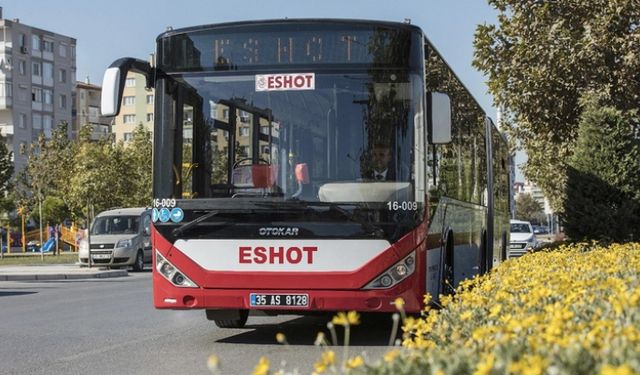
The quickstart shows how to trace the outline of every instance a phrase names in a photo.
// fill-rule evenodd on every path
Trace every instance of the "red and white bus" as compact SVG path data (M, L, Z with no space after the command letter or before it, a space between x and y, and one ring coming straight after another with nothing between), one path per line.
M132 58L117 59L105 73L102 98L103 115L117 115L128 71L143 73L155 93L153 172L153 298L156 309L201 309L220 327L243 327L251 311L298 314L352 310L364 312L392 312L394 299L402 297L409 313L423 309L425 293L435 296L448 292L462 280L485 272L505 258L509 221L508 151L503 138L417 26L402 23L350 20L284 20L216 24L168 31L158 37L154 64Z

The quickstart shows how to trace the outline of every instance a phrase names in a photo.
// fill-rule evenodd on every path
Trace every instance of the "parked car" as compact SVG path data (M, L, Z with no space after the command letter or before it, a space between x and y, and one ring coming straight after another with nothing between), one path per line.
M92 264L110 267L132 266L134 271L142 271L145 264L152 262L151 244L150 240L151 210L144 208L120 208L102 212L95 217L90 229L89 242L85 239L80 242L79 251L79 260L81 265L88 265L90 248Z
M549 232L548 228L545 226L538 225L534 225L533 228L534 234L538 235L539 234L548 234Z
M538 247L538 243L532 226L529 221L511 220L510 223L510 235L509 258L521 256L528 251L531 251Z

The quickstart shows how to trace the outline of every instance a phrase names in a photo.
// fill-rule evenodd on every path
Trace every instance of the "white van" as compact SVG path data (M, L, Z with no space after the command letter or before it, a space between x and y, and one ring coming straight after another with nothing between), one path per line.
M102 212L96 216L92 223L88 243L86 239L81 242L79 248L79 260L81 265L88 265L90 247L92 265L114 267L132 266L134 271L142 271L146 263L150 264L152 260L152 254L150 236L151 210L147 208L119 208Z

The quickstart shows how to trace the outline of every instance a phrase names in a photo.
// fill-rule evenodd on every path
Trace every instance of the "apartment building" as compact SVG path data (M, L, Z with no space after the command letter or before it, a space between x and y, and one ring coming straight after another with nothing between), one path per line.
M135 129L139 124L143 124L149 131L153 132L154 117L154 93L153 89L148 90L145 88L146 82L145 77L141 74L129 72L126 79L121 106L120 113L113 118L113 122L112 131L115 135L115 142L122 140L126 143L130 141Z
M72 124L72 93L76 72L76 39L20 23L19 19L7 20L2 18L2 8L0 8L0 132L5 136L9 150L13 151L15 171L23 169L27 161L27 152L30 145L42 132L45 137L50 137L55 126L62 121ZM71 136L71 126L69 126L69 136Z
M112 119L101 116L100 112L101 100L101 87L90 83L88 76L83 83L80 81L76 82L75 89L73 93L73 107L72 112L73 116L72 133L72 137L76 138L81 128L86 125L91 125L91 139L96 140L111 134L110 130L110 126Z

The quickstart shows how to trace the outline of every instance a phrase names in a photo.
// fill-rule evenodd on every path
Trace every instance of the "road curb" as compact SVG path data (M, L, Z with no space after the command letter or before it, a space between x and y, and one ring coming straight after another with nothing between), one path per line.
M106 278L121 277L128 276L128 272L125 270L109 270L107 271L102 271L90 273L58 273L48 274L44 273L36 274L22 274L18 273L14 274L0 274L0 281L31 281L35 280L40 281L63 280L72 280L85 279L100 278L98 279Z

